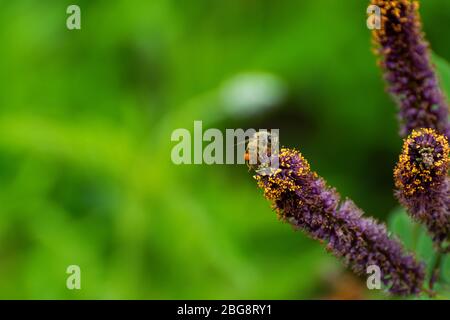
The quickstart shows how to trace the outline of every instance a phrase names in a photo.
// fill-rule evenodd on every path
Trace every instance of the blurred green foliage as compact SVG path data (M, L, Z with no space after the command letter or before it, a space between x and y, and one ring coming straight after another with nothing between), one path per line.
M426 267L425 271L426 277L424 287L428 290L432 291L432 296L423 292L418 298L425 299L450 299L450 280L449 276L450 268L448 255L442 255L440 258L433 245L432 239L427 232L425 227L414 222L411 219L407 214L404 209L398 208L389 215L388 228L397 238L401 240L405 247L411 252L415 252L417 259L423 262ZM430 288L430 278L436 279L433 284Z
M180 127L191 129L194 120L203 120L204 127L231 128L280 128L282 144L300 148L313 167L345 196L349 196L370 214L383 220L396 204L392 194L392 170L400 149L394 104L384 90L384 84L370 49L371 42L365 14L368 1L226 0L82 1L0 1L0 267L0 298L134 298L208 298L281 298L288 299L325 297L335 293L329 283L329 276L339 279L343 268L316 243L278 221L244 166L174 166L170 160L171 132ZM446 0L423 1L421 10L427 35L436 53L444 59L450 61L450 44L446 39L450 26L450 2ZM251 101L252 112L242 112L232 103L240 98L226 96L231 82L256 74L268 75L277 85L264 101ZM82 274L82 291L66 290L66 267L72 264L80 265ZM82 30L68 31L65 24L69 4L79 4L82 14Z

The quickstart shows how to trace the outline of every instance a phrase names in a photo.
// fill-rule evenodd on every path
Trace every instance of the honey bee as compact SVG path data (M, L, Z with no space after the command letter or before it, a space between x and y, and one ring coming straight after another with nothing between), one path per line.
M244 153L244 158L249 170L253 170L258 171L262 169L267 168L271 165L271 156L278 153L278 134L272 134L271 132L263 131L256 132L248 141L245 154Z

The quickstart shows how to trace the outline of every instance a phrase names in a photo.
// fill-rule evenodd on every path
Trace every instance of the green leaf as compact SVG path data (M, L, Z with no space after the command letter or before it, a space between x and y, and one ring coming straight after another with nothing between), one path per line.
M447 254L443 259L441 266L442 274L441 272L442 278L446 283L450 285L450 256Z
M433 246L433 241L422 226L420 229L416 247L416 253L419 259L426 263L427 271L429 276L431 275L432 269L435 262L436 256Z
M434 54L432 57L433 61L435 65L440 82L443 89L446 94L447 98L450 98L450 63L448 62L444 59Z
M423 226L417 224L411 219L403 208L399 208L392 212L389 218L388 223L389 230L402 241L406 248L414 252L417 256L417 258L425 263L427 267L427 274L430 275L432 266L433 266L436 256L433 246L432 240Z
M403 208L399 208L394 211L391 214L388 221L388 227L391 232L400 239L407 248L411 250L415 250L415 231L416 227Z

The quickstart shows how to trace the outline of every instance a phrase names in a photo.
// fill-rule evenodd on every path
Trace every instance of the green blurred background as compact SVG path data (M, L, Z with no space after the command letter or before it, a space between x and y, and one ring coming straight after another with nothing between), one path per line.
M353 278L317 243L279 222L244 165L174 165L171 161L171 132L177 128L193 129L193 120L202 120L204 128L279 128L282 144L299 148L319 173L345 197L350 197L369 214L383 220L397 206L392 194L392 170L402 143L397 134L395 106L387 94L371 48L370 32L366 26L367 1L311 0L223 0L81 1L19 0L0 3L0 298L189 299L250 298L254 299L353 298L372 297L364 288L364 280ZM446 0L423 1L421 9L425 30L436 54L450 61L450 2ZM66 7L72 3L81 6L82 30L69 31L66 27ZM66 289L66 267L72 264L81 266L81 291Z

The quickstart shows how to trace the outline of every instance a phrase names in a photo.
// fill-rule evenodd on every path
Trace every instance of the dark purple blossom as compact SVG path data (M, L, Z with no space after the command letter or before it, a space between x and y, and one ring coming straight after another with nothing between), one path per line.
M450 126L448 120L448 104L439 86L437 78L430 60L429 47L422 32L420 16L418 10L418 2L413 0L372 0L372 4L381 8L381 29L374 31L374 41L376 45L376 51L381 55L380 64L385 72L385 78L389 85L389 90L394 96L400 108L399 116L402 126L400 135L405 136L411 133L413 129L426 128L432 128L450 138Z
M450 179L447 174L449 167L449 145L447 139L442 135L437 134L434 130L428 129L416 130L405 140L402 153L394 171L395 184L397 189L396 195L400 202L407 210L410 215L417 221L425 225L432 237L439 250L444 251L448 250L448 244L450 236Z
M350 200L341 201L339 195L336 190L327 186L326 182L315 173L311 171L308 163L299 152L288 149L281 149L279 156L279 168L267 175L260 174L256 171L255 179L263 190L265 197L272 201L280 219L305 232L311 237L320 241L326 245L326 249L341 259L358 275L365 275L368 266L376 265L380 268L382 281L391 293L401 295L418 294L421 290L424 279L424 270L423 265L417 262L413 256L405 253L401 244L396 240L389 237L385 226L370 218L364 218L361 210Z

